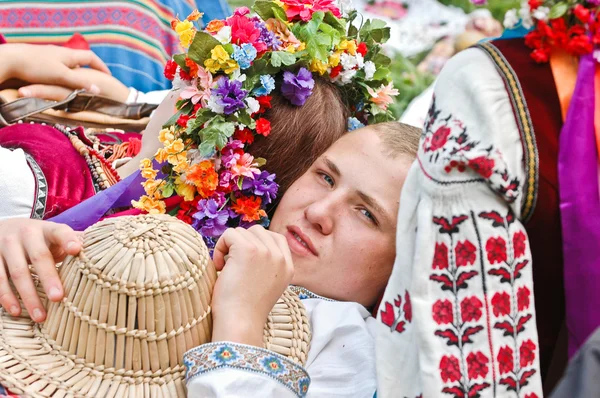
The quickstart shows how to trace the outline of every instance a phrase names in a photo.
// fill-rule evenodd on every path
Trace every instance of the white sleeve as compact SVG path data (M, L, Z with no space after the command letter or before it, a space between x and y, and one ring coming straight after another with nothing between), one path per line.
M19 217L31 217L35 194L36 184L34 176L28 163L26 158L26 154L20 149L11 150L0 146L0 219Z
M426 120L417 161L413 165L402 192L397 231L397 256L391 278L378 312L376 350L378 371L378 397L511 397L542 398L542 394L530 248L525 230L519 219L521 206L524 197L525 173L521 140L507 91L493 64L480 49L468 49L452 59L442 72L436 85L434 99Z
M184 360L187 369L186 378L188 397L193 398L226 397L271 397L275 398L296 397L305 397L310 384L310 379L305 369L287 358L269 350L251 346L227 342L219 342L201 345L185 353Z
M143 103L154 104L160 104L166 97L171 90L163 90L153 91L145 93L139 91L132 87L130 87L128 97L126 101L127 104Z

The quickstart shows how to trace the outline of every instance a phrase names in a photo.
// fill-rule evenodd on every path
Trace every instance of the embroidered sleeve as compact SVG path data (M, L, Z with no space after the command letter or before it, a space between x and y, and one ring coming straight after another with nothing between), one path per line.
M460 54L448 64L438 81L433 102L424 128L418 160L411 170L402 194L398 224L397 257L393 272L378 313L379 324L377 337L378 397L513 397L534 398L542 396L533 290L531 255L525 229L519 220L523 199L525 173L521 141L508 94L492 63L479 50L473 49Z
M274 352L257 347L227 342L219 342L201 345L185 353L184 360L186 367L186 381L189 397L228 396L234 396L245 397L250 395L265 397L283 397L288 396L305 397L310 384L310 378L305 369L287 358Z

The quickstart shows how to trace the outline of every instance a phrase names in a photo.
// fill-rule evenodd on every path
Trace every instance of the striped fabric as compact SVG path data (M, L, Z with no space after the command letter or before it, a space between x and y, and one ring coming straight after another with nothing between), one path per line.
M60 44L65 42L76 32L81 33L90 45L91 49L105 61L114 75L125 84L144 92L170 88L170 83L163 75L163 66L172 53L180 51L178 40L170 26L170 21L177 16L183 19L196 8L205 13L202 22L206 23L213 19L224 19L230 12L225 0L88 0L84 1L70 0L31 0L27 1L9 0L0 0L0 31L8 42L22 42L46 44Z

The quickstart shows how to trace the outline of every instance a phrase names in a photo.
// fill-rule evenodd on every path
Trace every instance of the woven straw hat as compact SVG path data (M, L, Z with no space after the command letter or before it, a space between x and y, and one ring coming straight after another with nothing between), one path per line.
M217 275L201 237L188 225L171 216L145 216L107 219L87 229L84 235L83 251L77 256L65 259L59 271L67 295L60 303L49 303L47 320L42 324L35 324L24 309L22 317L12 317L0 309L0 383L16 393L34 397L185 397L183 354L189 349L211 340L211 295ZM310 328L304 307L296 295L288 289L271 312L264 330L265 347L288 357L304 365L310 342Z

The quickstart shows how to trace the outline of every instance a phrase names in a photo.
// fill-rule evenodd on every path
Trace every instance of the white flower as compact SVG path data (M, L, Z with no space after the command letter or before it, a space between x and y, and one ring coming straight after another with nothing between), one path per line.
M357 61L356 57L346 53L342 53L340 59L340 61L343 67L343 69L348 70L354 69L357 65Z
M218 96L211 95L211 96L208 101L207 106L209 109L215 113L220 114L224 113L224 105L221 104L217 102L220 98L216 97Z
M365 79L367 80L367 81L372 79L376 71L376 67L373 61L366 61L364 64Z
M197 149L188 149L187 152L187 156L188 162L192 165L199 163L203 160L203 158L200 153L201 152Z
M260 109L260 105L258 101L254 98L253 97L249 97L244 101L246 101L250 115L251 114L258 112Z
M536 19L542 21L547 22L550 11L550 8L542 6L539 6L534 12L532 16Z
M519 10L519 14L521 18L523 27L526 29L530 29L533 25L533 21L531 13L530 7L527 0L523 0L521 4L521 9Z
M351 82L355 75L356 75L357 71L353 69L349 69L351 70L346 70L341 72L339 76L340 76L341 82L342 84L346 84Z
M503 24L506 29L512 29L518 24L519 20L516 9L512 9L508 11L507 11L505 15Z
M364 59L363 55L357 52L355 56L357 65L359 69L362 69L364 65Z
M215 35L214 37L218 40L223 44L225 44L230 43L231 39L231 27L229 26L225 26L219 30Z
M338 0L338 6L341 12L344 16L347 16L350 12L356 8L353 4L352 0Z
M243 82L245 81L247 77L246 75L241 73L241 69L240 68L236 68L230 75L230 79L233 80L237 80L241 82Z

